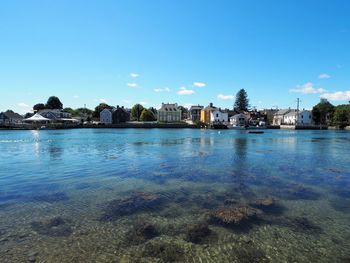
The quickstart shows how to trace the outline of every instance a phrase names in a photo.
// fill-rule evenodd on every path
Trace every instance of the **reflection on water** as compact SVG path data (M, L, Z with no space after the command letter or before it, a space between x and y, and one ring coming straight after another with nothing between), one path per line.
M0 131L0 256L2 262L277 262L347 262L350 257L350 228L348 223L350 218L350 133L338 131L291 131L269 130L260 135L237 131L150 129L83 129L85 130Z

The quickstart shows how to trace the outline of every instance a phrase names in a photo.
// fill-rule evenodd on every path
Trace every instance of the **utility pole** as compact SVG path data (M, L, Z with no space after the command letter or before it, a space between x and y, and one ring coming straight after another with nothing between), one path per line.
M298 124L298 120L299 108L300 98L297 98L297 105L296 118L295 117L296 121L296 126Z

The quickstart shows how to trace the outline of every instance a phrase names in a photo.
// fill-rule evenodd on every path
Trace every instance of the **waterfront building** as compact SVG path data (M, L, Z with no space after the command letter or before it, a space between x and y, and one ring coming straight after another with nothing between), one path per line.
M15 125L22 124L23 118L21 115L12 111L8 110L8 111L0 113L0 125Z
M248 116L246 114L240 113L235 115L230 118L230 124L233 126L244 126L248 125Z
M196 122L200 121L201 111L204 107L199 105L194 105L193 107L192 105L189 111L189 115L190 119L192 122Z
M119 107L117 104L117 107L113 109L112 110L112 122L113 124L124 123L128 121L130 121L130 115L131 115L129 111L128 110L123 107L125 106Z
M274 114L273 123L275 125L313 125L312 111L306 110L298 111L294 109L285 109L284 110L280 110Z
M157 118L158 122L180 122L181 120L181 111L178 107L177 103L172 104L166 103L168 104L162 103L162 105L160 109L158 110L157 114Z
M222 123L228 123L228 112L226 111L222 111L221 109L214 106L213 107L213 103L210 103L207 107L202 110L201 109L201 114L200 121L207 124Z
M79 121L71 117L71 114L60 109L43 109L45 110L40 110L36 113L43 117L48 119L53 123L57 123L70 124L75 123L75 124L79 123Z
M284 123L284 119L285 115L289 113L292 110L290 109L281 109L279 110L274 114L273 119L273 125L283 125Z
M105 124L112 124L113 120L112 110L111 112L111 110L106 108L107 109L103 109L100 113L100 123Z

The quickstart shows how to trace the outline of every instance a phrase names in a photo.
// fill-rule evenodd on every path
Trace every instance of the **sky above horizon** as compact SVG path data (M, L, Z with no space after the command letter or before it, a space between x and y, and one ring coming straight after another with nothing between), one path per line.
M259 109L275 107L283 108L296 107L296 99L301 98L300 107L310 109L323 97L335 104L350 103L350 0L287 0L283 1L221 0L151 0L147 1L135 0L59 0L1 0L0 5L0 111L11 109L20 113L29 112L34 104L47 101L49 96L54 95L60 98L65 107L84 107L93 108L101 102L129 107L136 103L140 103L147 107L159 107L163 101L188 106L195 104L207 105L212 102L219 107L232 107L235 95L242 88L246 89L251 105Z

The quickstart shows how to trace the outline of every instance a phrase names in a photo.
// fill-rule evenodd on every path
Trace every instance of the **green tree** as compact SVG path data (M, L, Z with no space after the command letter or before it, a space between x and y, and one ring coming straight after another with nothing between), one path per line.
M46 109L63 109L63 105L58 97L54 96L50 96L45 106Z
M236 95L236 99L234 104L234 108L241 111L248 111L249 107L249 102L247 93L244 89L240 89Z
M76 111L73 109L69 107L65 108L64 107L63 111L69 113L73 116L76 116Z
M112 109L113 107L105 103L100 103L99 105L95 107L95 109L93 113L93 117L95 118L99 118L100 116L100 112L104 110L105 109Z
M144 109L144 107L140 104L136 104L132 107L131 112L131 116L132 120L135 120L140 121L140 119L142 112Z
M140 118L141 121L154 121L155 119L155 117L152 111L148 109L145 109L145 107L142 111Z
M321 99L321 100L318 104L313 107L312 112L314 122L318 125L329 125L333 115L334 111L334 106L329 102L325 99Z
M343 128L349 125L350 125L350 105L339 105L335 107L332 123L338 127L341 128Z
M46 109L45 108L45 104L41 103L37 103L39 104L35 104L33 107L33 111L36 112L40 110Z
M182 120L187 119L188 115L188 111L189 112L187 108L183 106L179 106L178 109L181 110L181 118Z

